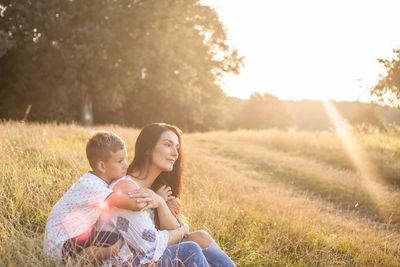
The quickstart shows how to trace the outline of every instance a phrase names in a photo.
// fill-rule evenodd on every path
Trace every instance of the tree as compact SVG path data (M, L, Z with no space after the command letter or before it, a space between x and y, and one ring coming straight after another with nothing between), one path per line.
M218 82L224 72L237 72L243 63L236 51L231 51L226 44L226 33L214 10L209 7L201 5L197 0L189 0L187 1L146 1L137 11L139 15L145 12L152 15L152 23L145 21L137 27L142 28L141 48L147 51L147 59L141 69L141 77L135 85L125 106L123 114L130 114L126 121L136 122L139 127L150 121L165 121L176 124L187 130L204 130L217 127L220 122L218 116L223 94ZM137 99L134 103L131 99Z
M17 45L5 56L0 59L2 70L2 84L6 84L3 103L12 113L7 115L16 118L28 103L33 103L33 119L44 120L79 120L85 124L90 124L93 120L92 107L95 101L99 108L106 106L112 109L122 105L123 90L127 90L125 74L119 67L119 60L123 55L115 41L118 36L118 25L108 22L108 16L124 12L123 7L113 1L76 1L49 0L23 1L5 1L4 19L1 25L12 37Z
M199 0L169 0L165 1L147 0L97 0L89 1L37 0L1 1L5 8L0 27L17 44L0 59L1 70L0 81L4 87L1 102L0 116L17 118L27 104L32 104L32 118L38 120L79 120L83 123L121 123L138 126L157 120L174 123L186 129L204 129L217 126L218 122L213 115L218 110L223 94L218 82L224 72L238 72L243 60L226 45L226 32L214 10L201 4Z
M378 84L374 86L371 90L371 95L375 95L378 99L378 102L385 104L389 103L393 106L400 107L400 49L394 49L393 52L398 56L391 60L378 59L378 62L382 63L386 69L387 73L384 75L380 75L380 78Z
M386 129L385 128L384 122L383 120L379 115L375 108L376 107L371 104L359 103L354 103L355 107L355 109L348 120L350 124L364 130L367 129L371 128L371 126L380 130Z
M15 44L8 34L3 30L0 30L0 58L7 53L7 51L11 49Z

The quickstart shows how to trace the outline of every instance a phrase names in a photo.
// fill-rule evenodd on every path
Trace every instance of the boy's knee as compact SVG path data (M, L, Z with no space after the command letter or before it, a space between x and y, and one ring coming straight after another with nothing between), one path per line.
M211 236L205 231L198 231L190 233L187 237L187 240L196 242L201 248L206 248L210 246L213 240Z

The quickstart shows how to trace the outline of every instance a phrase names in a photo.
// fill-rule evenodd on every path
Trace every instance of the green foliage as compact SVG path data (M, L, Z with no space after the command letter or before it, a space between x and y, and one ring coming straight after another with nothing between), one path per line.
M380 75L380 79L377 85L374 86L371 90L371 94L377 97L379 102L386 104L390 104L396 107L400 107L400 49L394 49L392 52L396 54L396 57L390 60L378 59L378 62L382 64L385 68L387 73L384 75Z
M354 125L362 129L368 127L375 127L380 130L384 130L385 129L383 120L381 118L373 106L369 106L365 105L366 106L358 106L358 108L354 113L349 122L353 125Z
M16 45L11 48L3 44L4 34L0 36L0 47L8 48L8 53L0 57L2 92L0 116L7 118L21 118L28 104L32 104L31 120L79 121L90 124L93 120L98 123L119 123L139 126L155 120L174 123L188 130L203 129L219 124L218 120L213 121L222 97L222 90L217 84L223 72L238 72L243 62L236 52L226 45L226 33L215 11L196 0L181 1L177 0L161 1L102 0L86 1L39 0L35 1L3 1L4 12L0 30L7 32Z
M8 34L3 30L0 30L0 57L1 57L7 53L7 51L11 49L15 44Z

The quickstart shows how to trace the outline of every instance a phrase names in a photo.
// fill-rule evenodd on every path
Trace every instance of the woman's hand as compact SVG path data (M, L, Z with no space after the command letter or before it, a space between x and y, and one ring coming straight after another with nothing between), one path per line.
M172 214L177 218L180 213L180 211L182 206L178 198L172 197L174 198L172 198L166 202L166 203Z
M189 234L189 228L188 224L181 222L180 223L180 227L184 234L185 237L187 234Z
M155 192L159 195L167 202L175 197L172 195L172 191L171 187L168 187L165 185L162 186Z

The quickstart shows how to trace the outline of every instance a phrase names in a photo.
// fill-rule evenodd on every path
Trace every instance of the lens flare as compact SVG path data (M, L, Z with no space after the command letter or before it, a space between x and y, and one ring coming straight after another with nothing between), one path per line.
M92 225L86 215L81 213L81 212L76 211L72 211L66 215L63 224L64 228L66 232L70 238L75 237L79 235L79 239L83 239L89 235L91 230L92 230ZM81 233L87 233L87 236L84 234Z
M327 113L335 127L338 135L344 145L346 151L359 174L360 178L357 182L369 195L377 205L380 215L386 216L391 213L384 209L388 199L384 198L387 194L387 190L377 182L380 178L378 172L372 162L370 161L361 145L353 138L350 125L345 121L332 103L328 101L323 101L324 107ZM357 202L354 206L356 208L361 204Z
M352 135L350 125L342 117L333 104L329 101L323 101L323 104L326 111L336 129L336 131L344 145L346 151L350 158L360 175L364 180L373 181L377 181L378 175L375 169L361 146L355 140Z
M106 200L98 204L96 208L100 212L100 216L99 220L103 221L107 221L109 219L110 211L110 205L108 201Z
M377 181L379 177L378 173L362 148L353 137L351 131L350 125L344 120L333 104L329 101L323 101L323 104L326 111L336 129L336 131L344 145L345 149L355 167L364 181Z

